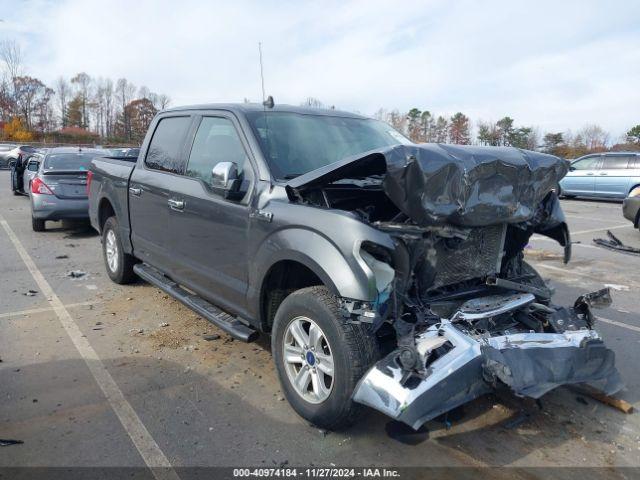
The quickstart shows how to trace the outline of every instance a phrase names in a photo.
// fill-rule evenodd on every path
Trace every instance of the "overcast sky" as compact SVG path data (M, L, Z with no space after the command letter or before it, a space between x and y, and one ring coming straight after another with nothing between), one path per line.
M496 120L508 114L520 125L534 125L545 131L577 130L587 123L598 123L617 137L640 121L640 1L516 1L324 1L262 1L62 0L54 1L0 0L0 38L14 38L23 48L27 73L53 85L54 78L84 71L95 77L121 77L172 97L172 105L224 101L261 100L257 42L263 43L266 91L280 103L297 104L312 95L326 104L371 115L380 107L405 111L414 106L438 114L465 113L474 120Z

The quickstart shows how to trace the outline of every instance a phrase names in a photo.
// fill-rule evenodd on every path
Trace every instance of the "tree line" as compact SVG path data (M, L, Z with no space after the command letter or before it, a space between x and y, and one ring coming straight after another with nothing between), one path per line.
M137 144L141 142L151 121L156 113L169 105L170 99L167 95L154 93L144 86L138 88L124 77L116 80L101 77L95 78L82 71L70 78L59 77L52 87L25 72L22 51L16 42L5 40L0 43L0 139L18 141L83 142L124 143Z
M442 143L466 145L508 146L545 152L565 158L576 158L583 155L596 152L629 150L640 151L640 124L632 127L624 136L616 141L612 141L610 134L597 124L589 124L574 133L569 130L562 132L546 132L542 135L537 127L517 125L513 118L506 116L495 122L479 120L475 124L475 128L470 118L462 112L457 112L451 116L437 115L428 110L413 108L406 112L381 108L375 112L374 117L389 124L416 143ZM300 105L318 108L326 108L323 102L313 97L309 97Z

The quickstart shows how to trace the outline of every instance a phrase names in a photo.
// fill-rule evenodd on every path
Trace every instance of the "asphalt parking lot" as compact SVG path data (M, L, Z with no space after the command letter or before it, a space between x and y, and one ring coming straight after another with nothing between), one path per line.
M8 172L0 173L0 438L22 440L22 444L0 447L0 466L102 466L125 467L161 466L177 468L192 466L428 466L605 467L592 474L616 478L625 474L614 467L640 467L640 422L636 413L627 415L564 387L543 396L540 406L511 397L491 395L478 399L446 418L427 423L428 438L412 446L388 436L386 416L371 411L351 429L338 433L321 431L300 419L282 398L266 338L247 344L235 341L151 285L140 282L125 287L112 284L104 272L99 237L86 225L48 224L46 233L34 233L31 228L28 198L11 196ZM618 395L640 408L640 370L637 366L640 343L640 257L604 250L591 242L609 229L629 245L640 246L640 233L622 217L620 201L562 200L575 243L570 265L561 264L562 248L544 237L534 237L527 256L556 289L556 303L570 305L580 294L609 285L614 297L614 306L597 312L600 317L597 327L617 356L617 363L627 388ZM217 333L221 337L209 342L202 337ZM71 271L86 272L77 279L67 275ZM525 475L548 475L545 471Z

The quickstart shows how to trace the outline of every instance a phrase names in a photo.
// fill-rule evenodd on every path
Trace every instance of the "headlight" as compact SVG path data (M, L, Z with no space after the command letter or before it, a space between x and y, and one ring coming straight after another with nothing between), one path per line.
M631 197L640 197L640 186L637 186L631 190L628 196Z

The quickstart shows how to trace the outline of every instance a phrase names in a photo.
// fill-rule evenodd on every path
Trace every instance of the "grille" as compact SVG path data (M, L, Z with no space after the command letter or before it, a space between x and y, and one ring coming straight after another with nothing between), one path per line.
M506 224L474 228L468 238L454 247L447 245L442 241L437 243L435 261L435 275L432 284L429 289L455 284L463 281L497 274L500 268L504 246L504 241L506 230Z

